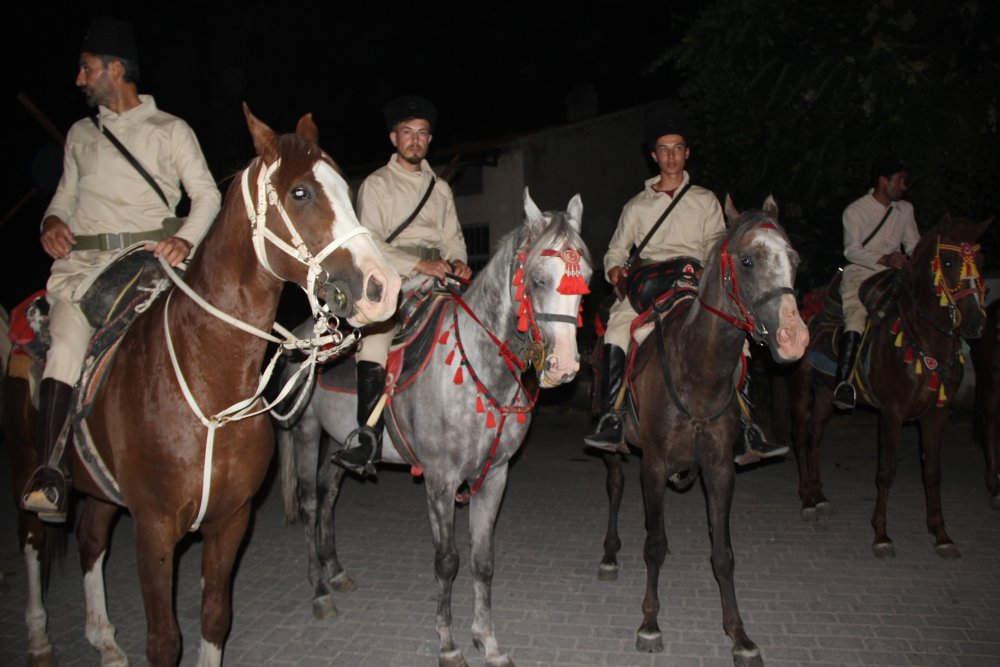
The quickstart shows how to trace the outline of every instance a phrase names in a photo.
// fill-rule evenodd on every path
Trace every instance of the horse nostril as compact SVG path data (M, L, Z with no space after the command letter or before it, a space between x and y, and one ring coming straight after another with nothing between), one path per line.
M373 275L369 277L365 292L366 299L373 303L379 303L383 300L384 286L381 281Z

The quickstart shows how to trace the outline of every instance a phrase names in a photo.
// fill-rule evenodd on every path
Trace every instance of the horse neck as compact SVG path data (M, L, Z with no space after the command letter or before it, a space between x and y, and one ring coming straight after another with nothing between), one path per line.
M743 330L705 308L696 301L691 305L689 313L676 331L669 332L665 337L666 346L672 350L671 363L684 367L704 369L706 360L715 360L708 365L715 376L728 382L732 376L732 364L737 363L742 352L746 334ZM699 299L716 310L732 315L735 304L725 293L720 275L719 262L711 260L706 264L699 290Z
M253 245L250 222L245 211L238 179L234 179L221 211L198 249L190 268L185 275L185 282L204 300L232 317L268 333L274 323L283 283L265 271L259 263ZM237 345L241 340L262 357L266 341L236 328L208 312L178 290L173 299L171 310L175 309L180 322L198 322L199 334L216 331Z
M913 258L904 271L903 278L908 284L907 290L910 294L898 300L900 315L927 349L922 351L929 353L933 352L932 356L945 353L944 346L950 346L958 334L953 328L948 309L941 306L935 287L929 276L930 258L917 256ZM885 322L891 325L894 318L886 318ZM945 335L942 328L950 332Z

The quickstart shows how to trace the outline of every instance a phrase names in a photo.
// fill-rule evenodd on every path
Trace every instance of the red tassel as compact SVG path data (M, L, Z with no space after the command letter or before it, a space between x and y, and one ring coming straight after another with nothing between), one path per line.
M440 337L438 342L443 345L447 343L448 338L450 331L451 330L445 330L441 336Z
M573 295L578 294L584 295L590 292L589 287L578 270L571 274L568 267L557 288L557 292L561 294Z
M481 396L477 394L476 403L476 412L481 414L485 412L485 409L482 400Z
M519 266L517 270L513 279L513 286L523 286L523 266Z
M905 363L910 364L914 363L914 355L913 348L907 347L904 353L903 359Z
M528 315L529 301L523 300L519 309L517 328L519 332L528 332Z
M412 465L410 471L411 475L414 477L419 477L423 475L423 470L422 466L418 465Z
M895 335L899 332L900 326L900 321L898 318L892 325L890 329L890 332Z
M930 374L927 386L928 389L933 391L938 389L940 383L940 379L938 373L934 372Z
M461 365L459 365L454 376L453 380L454 384L459 385L463 383L464 379Z
M496 424L492 411L488 411L487 413L486 428L495 428Z
M452 349L447 356L445 361L447 365L451 365L453 361L455 353L455 349Z
M515 296L515 301L522 302L524 297L524 293L525 289L523 284L518 284Z
M517 423L526 423L527 421L527 414L523 412L519 412L516 417Z

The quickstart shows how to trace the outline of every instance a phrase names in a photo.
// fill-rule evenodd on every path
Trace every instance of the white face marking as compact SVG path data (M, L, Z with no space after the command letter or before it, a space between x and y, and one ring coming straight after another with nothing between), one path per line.
M780 235L762 229L755 237L753 244L764 247L766 251L767 270L774 276L776 286L791 286L793 281L793 268L789 256L789 250L788 245Z
M313 174L331 205L335 215L332 231L335 238L339 238L360 225L350 201L349 190L346 181L326 161L317 161L313 166Z

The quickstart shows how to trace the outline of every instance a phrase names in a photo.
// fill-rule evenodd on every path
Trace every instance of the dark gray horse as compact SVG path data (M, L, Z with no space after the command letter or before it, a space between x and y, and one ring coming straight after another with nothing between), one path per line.
M475 596L473 638L477 647L484 648L487 666L512 666L494 637L491 604L495 522L507 479L508 464L526 436L537 391L522 384L522 369L534 364L541 387L552 387L573 380L579 368L576 334L581 299L593 269L580 234L582 204L578 194L570 201L566 212L541 212L525 190L523 224L501 241L498 251L460 299L448 298L430 308L442 313L423 327L434 327L428 356L409 354L400 372L390 358L383 461L423 469L435 555L434 569L440 587L436 623L440 639L439 664L447 667L467 665L452 636L451 594L460 559L455 544L455 499L470 502L471 562ZM345 470L330 463L330 455L356 426L356 394L317 388L290 430L278 429L286 516L293 521L297 512L304 524L309 558L309 579L314 587L313 612L318 618L336 613L332 591L354 588L337 558L334 535L334 504ZM420 369L414 376L406 370L414 366Z

